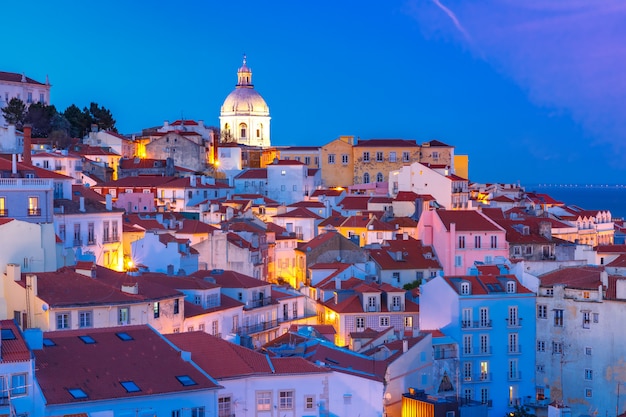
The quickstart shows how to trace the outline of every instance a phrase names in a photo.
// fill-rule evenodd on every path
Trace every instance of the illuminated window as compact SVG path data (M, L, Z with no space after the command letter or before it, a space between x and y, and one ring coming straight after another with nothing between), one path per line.
M256 407L257 411L270 411L271 409L271 392L269 391L261 391L256 393Z
M6 209L5 202L5 197L0 197L0 217L4 217L8 216L8 210Z
M39 198L37 197L29 197L28 200L28 215L31 216L37 216L41 215L41 210L39 206Z

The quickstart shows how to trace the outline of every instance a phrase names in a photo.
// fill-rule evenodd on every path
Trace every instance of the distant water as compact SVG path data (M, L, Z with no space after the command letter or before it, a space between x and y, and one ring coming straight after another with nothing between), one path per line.
M544 193L559 201L561 201L568 205L575 205L585 209L591 210L606 209L610 210L613 218L626 218L626 185L563 185L543 184L525 185L526 192L533 192Z

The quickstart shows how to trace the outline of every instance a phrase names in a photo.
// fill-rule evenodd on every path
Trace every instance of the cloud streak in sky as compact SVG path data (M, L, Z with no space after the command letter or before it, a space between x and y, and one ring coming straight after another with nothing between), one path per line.
M411 14L426 33L455 39L454 31L445 18L434 19L433 3L447 14L466 38L471 39L470 49L505 77L511 79L525 92L532 103L550 112L571 117L583 130L587 140L576 143L564 141L555 145L584 146L599 152L604 152L605 163L618 168L626 159L626 77L624 70L626 63L626 24L626 2L615 0L592 2L585 0L551 1L541 0L488 0L481 2L466 0L451 0L446 8L437 0L432 3L416 0L410 3Z
M438 7L451 19L455 26L458 30L470 44L472 43L471 38L465 29L460 23L458 19L454 13L450 9L445 6L438 0L433 0L433 3Z

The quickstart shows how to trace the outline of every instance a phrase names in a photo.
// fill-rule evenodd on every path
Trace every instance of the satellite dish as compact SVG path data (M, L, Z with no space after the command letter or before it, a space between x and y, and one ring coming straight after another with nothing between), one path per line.
M45 312L46 311L48 311L49 307L48 305L44 303L42 306L42 310Z

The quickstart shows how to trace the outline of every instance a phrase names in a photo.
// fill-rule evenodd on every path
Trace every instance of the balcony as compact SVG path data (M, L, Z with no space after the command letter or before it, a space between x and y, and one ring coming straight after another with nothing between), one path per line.
M0 217L8 217L8 209L0 209Z
M507 380L510 381L519 381L523 378L522 377L521 371L513 372L509 371L508 373L507 371Z
M103 243L114 243L119 242L119 236L117 235L114 235L110 236L104 236L103 239Z
M482 372L480 373L472 374L468 375L464 375L464 381L467 382L475 383L490 382L492 381L492 374L489 372Z
M492 346L483 346L479 348L475 347L471 347L470 349L463 349L463 356L487 356L492 354Z
M458 358L457 351L454 349L436 349L434 352L434 358L435 360L448 359L454 359Z
M247 301L245 309L250 309L262 307L269 305L270 305L272 300L271 297L263 297L265 298L256 299Z
M511 344L507 345L507 352L510 354L521 354L522 352L521 345L509 345Z
M29 208L28 211L28 216L41 216L41 209L39 208Z
M511 318L507 318L505 319L507 323L507 328L518 328L522 326L522 318L520 317L512 319Z
M82 246L82 240L80 239L74 239L73 242L73 246L76 247Z
M249 335L277 328L279 324L278 320L271 320L273 321L264 322L252 325L242 326L237 329L237 334L241 336L242 335Z
M487 329L492 327L492 321L490 320L470 321L466 320L462 320L461 325L462 329Z

